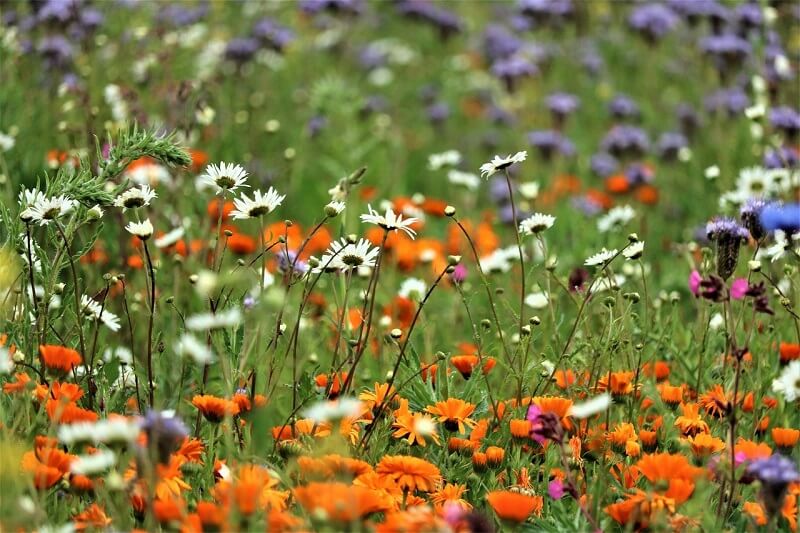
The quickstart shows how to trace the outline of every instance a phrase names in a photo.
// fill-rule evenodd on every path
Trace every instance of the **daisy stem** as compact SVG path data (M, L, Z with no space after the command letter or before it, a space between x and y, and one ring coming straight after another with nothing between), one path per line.
M352 279L351 271L348 271L345 275L345 287L343 295L342 309L337 326L337 330L334 351L332 361L332 368L336 367L338 360L338 355L340 347L343 324L348 311L347 306L348 297Z
M83 330L81 323L81 313L79 282L77 273L67 237L61 225L55 220L55 225L63 240L67 258L70 265L74 288L76 322L79 338L81 353L82 357L86 358L85 347L85 340ZM93 402L92 395L90 395L90 409Z
M221 238L221 232L222 222L224 215L225 197L227 190L223 189L222 195L219 197L217 211L217 225L215 239L216 237L214 253L212 260L212 270L216 270Z
M518 251L521 269L521 288L519 314L519 330L522 330L524 320L523 316L524 310L524 304L526 289L526 283L524 255L520 237L517 214L516 208L514 200L513 189L507 167L504 172L510 200L514 230Z
M37 333L39 338L39 344L44 344L44 332L41 328L40 317L39 301L35 291L34 264L32 257L30 224L26 221L26 250L28 262L28 269L30 286L34 307L34 313ZM44 364L43 357L37 348L35 352L39 353L39 360L42 371L44 371Z
M123 287L122 296L123 294L123 304L125 313L127 318L129 333L129 338L131 354L132 370L134 375L137 409L141 414L141 405L139 385L138 375L136 369L136 352L134 346L134 333L133 326L127 302L126 290L127 286L123 277L120 277Z
M152 362L152 342L155 308L155 271L154 271L148 245L146 240L142 241L148 268L148 273L150 280L149 311L147 343L147 365L149 392L149 400L151 409L154 409L154 392Z
M262 254L262 263L260 271L260 280L259 284L262 295L263 296L266 268L267 257L266 254ZM263 250L265 249L264 233L265 230L264 225L264 216L260 214L259 219L259 237L260 249Z

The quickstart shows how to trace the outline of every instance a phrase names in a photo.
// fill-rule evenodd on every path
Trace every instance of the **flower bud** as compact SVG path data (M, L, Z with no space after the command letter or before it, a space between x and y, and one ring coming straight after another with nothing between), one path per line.
M444 214L449 217L451 217L455 216L456 212L456 208L451 205L447 205L444 210Z

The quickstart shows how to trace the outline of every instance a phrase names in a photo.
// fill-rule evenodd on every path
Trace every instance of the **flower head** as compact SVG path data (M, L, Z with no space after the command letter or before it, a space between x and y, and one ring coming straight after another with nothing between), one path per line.
M212 187L216 194L235 190L240 187L249 187L245 182L248 176L244 168L237 164L221 162L217 165L212 163L206 167L204 174L199 177L199 184Z
M368 205L368 213L359 216L362 222L378 225L388 231L393 231L397 232L399 230L404 232L413 239L416 234L415 230L411 226L420 219L413 217L405 218L400 214L396 214L391 207L387 207L384 216Z
M158 195L147 185L141 185L138 187L131 188L116 197L114 201L114 206L122 208L123 212L129 209L134 209L150 205L150 202Z
M129 222L125 229L130 233L138 238L143 241L148 239L152 236L154 229L149 219L139 222Z
M35 222L42 226L49 224L49 222L70 213L78 204L78 202L63 195L49 198L43 195L34 197L28 207L20 213L20 218L26 222Z
M533 235L538 234L552 227L556 218L550 215L539 213L534 213L534 214L520 222L519 227L519 232L526 235Z
M250 199L246 194L242 194L240 198L234 199L234 209L231 213L232 218L238 220L256 218L272 212L284 201L286 195L281 195L272 187L265 193L258 191L254 191L253 199Z
M481 176L487 178L498 172L498 171L506 168L516 163L519 163L525 161L527 157L527 151L521 151L503 158L496 154L490 162L483 164L480 168Z

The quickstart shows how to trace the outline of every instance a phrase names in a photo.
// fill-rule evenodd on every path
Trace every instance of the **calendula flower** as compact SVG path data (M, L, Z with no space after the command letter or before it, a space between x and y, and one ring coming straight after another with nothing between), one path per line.
M441 474L438 468L426 460L411 456L395 456L385 455L376 466L376 472L380 477L393 481L399 488L413 492L417 490L421 492L433 492L442 478Z
M503 490L504 491L493 491L487 494L486 498L492 508L500 519L506 521L519 524L524 523L532 514L540 515L543 507L543 499L541 496L529 495L519 492Z
M271 186L266 193L259 191L254 191L252 200L245 193L239 198L233 200L235 209L230 213L233 219L240 220L256 218L270 213L280 206L285 198L285 195L281 195Z
M519 163L525 161L527 157L527 151L521 151L511 155L502 158L498 155L495 155L493 159L489 162L484 164L480 167L481 177L488 178L500 170L504 169L516 163Z
M135 236L144 241L148 239L152 236L154 229L149 219L148 218L140 222L130 222L125 228L128 232Z
M448 398L447 400L439 402L432 406L428 406L425 410L430 414L438 416L439 421L442 422L446 429L452 432L457 431L462 434L466 432L465 426L474 427L476 422L469 417L476 410L474 405L456 398Z
M47 368L60 371L64 373L71 371L73 367L81 364L82 359L80 354L74 350L63 346L55 345L40 345L39 349L45 364Z
M404 232L413 239L416 234L415 230L411 227L419 218L412 217L404 219L401 214L395 214L391 207L387 207L384 215L381 215L368 204L368 213L359 216L362 222L378 225L388 231L393 231L397 232L399 230Z
M519 227L519 232L526 235L535 235L540 233L553 226L556 217L550 215L539 213L534 213L533 215L520 222Z
M116 207L122 208L123 212L129 209L134 209L146 206L149 206L152 200L157 197L156 192L147 185L140 185L139 187L135 187L127 190L116 197L113 204Z
M217 165L212 163L206 167L204 174L199 177L198 183L203 186L210 186L215 190L215 194L219 194L225 192L232 192L241 187L248 187L246 181L248 174L243 167L237 164L221 162Z
M233 401L210 395L197 395L192 398L192 403L203 415L208 421L216 423L222 421L226 415L233 416L239 414L239 406Z

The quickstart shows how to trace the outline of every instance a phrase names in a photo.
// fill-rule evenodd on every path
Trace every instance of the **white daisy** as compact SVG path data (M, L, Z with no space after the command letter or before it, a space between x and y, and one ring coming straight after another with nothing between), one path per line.
M594 294L614 289L622 286L627 280L627 279L623 274L614 274L611 280L606 276L599 277L589 286L589 293Z
M175 346L175 351L181 355L187 355L193 359L198 365L205 365L213 362L216 358L214 353L209 346L198 339L193 335L185 333L179 339Z
M154 186L160 184L172 185L173 180L167 167L156 163L135 165L133 168L129 167L125 172L125 176L131 181L138 184L151 184Z
M225 328L235 326L241 323L242 317L241 311L237 308L232 308L228 310L216 313L203 313L187 317L186 324L187 329L195 331Z
M29 207L46 199L44 193L37 189L26 189L19 192L18 197L18 202L21 211Z
M146 206L149 206L152 200L157 197L156 193L147 185L139 185L141 186L129 189L116 197L113 205L123 209L123 212L129 209L134 209Z
M349 397L341 398L334 401L325 401L314 404L305 411L305 416L311 419L317 423L323 423L356 417L363 412L363 405L359 400Z
M447 166L455 166L461 163L462 157L458 151L454 150L450 150L443 152L429 155L428 160L428 169L435 171Z
M425 283L423 280L415 278L409 278L404 280L399 289L398 294L402 297L416 301L420 301L426 293L427 288Z
M534 181L522 183L517 187L521 195L521 196L527 200L533 200L537 198L539 193L540 187L539 183Z
M362 267L374 268L379 254L379 248L372 246L370 242L364 239L360 239L355 243L350 243L343 239L339 241L333 241L327 251L320 259L320 266L315 269L315 273L324 270L328 271L339 270L344 272Z
M460 185L471 191L477 190L480 184L480 179L476 174L454 169L448 171L447 177L449 182L454 185Z
M501 157L497 155L489 162L484 164L480 167L481 177L488 178L500 170L504 169L516 163L519 163L525 161L527 157L527 151L521 151L506 157Z
M198 181L200 185L207 186L211 186L217 195L225 191L233 191L240 187L248 187L245 182L248 176L244 168L237 164L221 162L219 165L211 164L206 167L205 174L201 175Z
M490 254L480 258L480 266L483 271L489 273L506 273L510 271L512 267L512 262L519 259L519 252L517 246L510 246L505 248L497 249Z
M14 371L15 365L8 349L4 347L0 347L0 375L5 375L9 374Z
M613 229L623 227L632 220L636 214L633 208L628 205L614 207L603 216L598 219L597 224L598 230L601 232L607 232Z
M102 473L113 467L116 463L116 456L111 450L102 450L92 454L78 456L70 465L70 471L75 474L90 476Z
M800 398L800 360L794 360L785 367L778 378L772 381L772 390L776 393L782 394L787 402L793 402Z
M284 201L286 195L280 195L272 186L265 194L260 191L254 191L254 196L251 200L246 194L242 194L240 198L234 200L234 205L235 209L231 212L231 216L237 220L256 218L272 212Z
M169 247L175 244L184 236L185 232L184 227L179 227L170 231L159 238L155 239L154 243L157 248L161 249Z
M404 232L413 239L416 233L410 226L419 220L414 217L403 219L402 214L395 214L391 207L387 207L384 215L379 214L368 204L368 214L361 214L360 218L362 222L374 224L379 226L387 230L393 230L396 232L399 230Z
M612 403L611 397L607 392L581 403L573 405L569 410L568 415L576 419L584 419L606 411Z
M152 236L154 229L149 219L149 218L139 222L130 222L125 228L128 232L142 240L147 240Z
M36 222L43 226L49 224L49 222L65 215L69 213L77 206L78 202L63 195L55 197L49 198L42 196L35 198L33 202L25 210L20 213L20 218L26 222Z
M528 306L534 309L542 309L547 307L549 302L547 294L541 291L537 291L527 295L524 300L524 303Z
M644 248L644 241L637 241L629 246L622 252L624 257L629 260L634 260L638 259L642 256Z
M774 243L766 249L759 250L758 257L765 255L770 258L771 262L775 262L785 255L794 247L796 253L800 256L800 233L796 233L792 234L791 241L787 240L787 237L784 231L780 230L776 230L774 233Z
M95 321L99 320L112 331L115 332L119 331L121 326L119 317L106 309L99 303L85 294L81 295L81 308L87 319Z
M596 266L603 265L611 261L611 259L615 257L618 252L617 249L608 250L604 248L599 252L589 257L584 263L585 266Z
M541 213L535 213L519 223L519 232L526 235L534 235L552 227L556 218L553 216Z
M326 215L330 217L335 217L342 213L346 207L345 202L333 200L327 204L324 208Z

